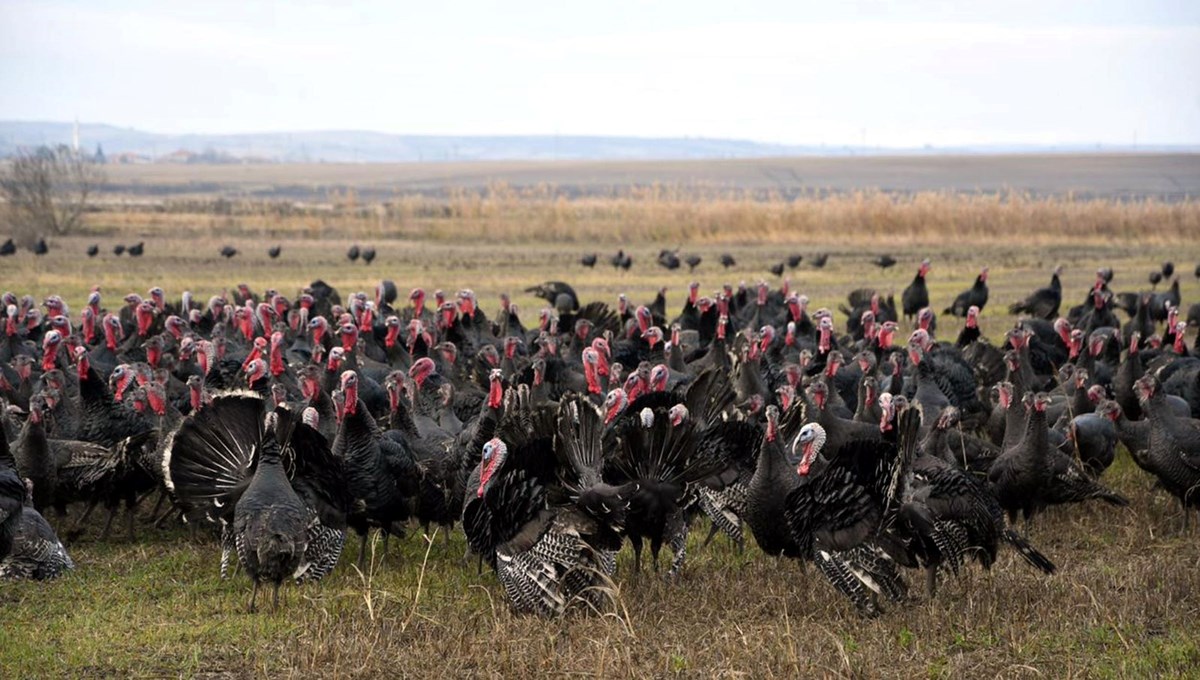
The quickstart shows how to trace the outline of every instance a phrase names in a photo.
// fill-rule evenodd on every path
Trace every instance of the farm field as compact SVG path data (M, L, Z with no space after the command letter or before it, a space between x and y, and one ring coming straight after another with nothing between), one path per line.
M372 164L177 165L167 164L109 166L107 191L135 195L204 195L218 191L264 198L274 196L310 197L328 189L350 187L367 194L444 193L455 190L481 190L494 183L526 188L553 185L576 194L606 195L630 186L666 185L778 193L790 197L807 191L840 192L875 190L903 193L923 192L1031 192L1041 195L1074 193L1097 197L1148 196L1178 198L1200 194L1200 156L1189 154L1092 154L942 155L920 156L810 157L721 160L627 161L514 161Z
M722 536L702 549L706 520L693 525L686 569L676 584L649 573L633 576L629 548L621 552L614 611L551 621L511 614L495 576L464 560L464 535L422 537L419 531L372 552L367 573L356 571L357 541L350 540L337 571L316 586L287 587L279 612L245 613L251 584L242 573L220 580L216 541L178 525L157 531L144 507L135 544L121 536L99 543L100 518L70 550L78 569L53 583L0 582L0 677L527 677L540 674L616 677L1193 677L1200 665L1200 556L1195 531L1182 533L1179 508L1122 451L1103 481L1131 500L1128 509L1094 504L1053 509L1034 522L1031 538L1060 568L1054 576L1037 575L1008 550L989 574L972 565L927 602L919 574L910 578L912 601L866 621L811 568L764 556L750 539L741 555ZM258 292L269 286L289 295L319 277L345 295L391 278L401 291L472 288L489 315L508 292L530 326L543 304L522 290L547 279L571 282L582 300L647 302L666 286L669 311L678 310L693 279L705 294L725 283L781 282L766 269L793 251L807 260L785 276L816 308L829 306L841 331L846 292L866 286L899 295L924 256L933 261L928 290L938 313L988 265L990 300L980 320L985 335L998 341L1014 321L1006 306L1048 282L1053 267L1063 264L1064 308L1082 302L1099 266L1114 268L1113 290L1148 290L1147 275L1167 259L1176 262L1184 306L1200 300L1200 208L1193 201L1158 201L1176 191L1154 163L1170 163L1186 192L1200 187L1200 172L1190 158L1152 160L1144 173L1109 169L1087 191L1114 196L1132 191L1142 198L1132 202L1073 199L1047 169L1027 183L1055 197L1001 202L991 197L929 195L899 202L874 194L843 199L757 202L672 194L655 198L563 200L512 195L413 200L410 212L377 216L371 203L335 206L332 212L282 216L246 209L228 214L107 207L90 217L85 234L55 238L45 258L23 251L0 262L0 289L41 298L60 293L76 315L92 285L100 285L106 307L116 308L124 294L161 286L172 301L188 289L201 301L243 282ZM110 172L110 183L225 182L236 168L165 169L133 166ZM293 182L371 182L339 168L281 166L251 180L275 187ZM914 191L945 187L955 169L944 163L931 177L885 164ZM653 263L660 248L704 257L696 272L668 271ZM343 253L353 243L375 246L379 256L371 266L348 262ZM381 174L390 191L459 180L427 176L401 180ZM113 257L111 244L146 241L143 258ZM620 247L635 258L630 272L616 271L606 261ZM588 182L618 181L620 170L584 168ZM962 322L940 316L939 337L952 340ZM884 272L869 262L883 252L900 262ZM585 251L601 255L594 270L578 265ZM815 253L830 253L826 267L815 269L807 261ZM716 258L732 253L739 265L722 271ZM242 252L228 261L217 254L228 243ZM103 247L94 260L82 253L93 242ZM278 242L282 257L269 260L265 249ZM450 207L430 217L429 203Z

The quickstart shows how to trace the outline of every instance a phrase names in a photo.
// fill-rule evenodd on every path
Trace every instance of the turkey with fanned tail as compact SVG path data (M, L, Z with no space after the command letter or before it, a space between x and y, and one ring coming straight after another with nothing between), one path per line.
M587 400L575 398L563 401L556 413L548 409L526 410L528 429L518 430L508 425L517 419L510 417L497 429L497 435L510 437L512 447L498 436L485 443L475 486L464 508L463 527L474 550L490 560L515 611L555 617L578 603L593 609L603 607L608 596L609 577L615 572L615 552L619 550L630 497L637 485L613 486L603 482L602 416Z
M867 617L880 614L877 595L898 603L906 597L907 586L900 572L900 566L914 566L922 556L918 552L938 550L935 541L923 540L919 546L905 533L897 530L896 516L916 452L920 415L918 409L910 409L900 416L899 424L887 439L846 442L829 460L820 455L825 444L825 431L818 422L804 425L791 447L799 450L797 471L799 484L787 494L785 518L802 556L815 562L822 574Z
M344 543L350 502L342 460L332 455L327 441L300 416L281 406L268 413L266 401L256 393L234 392L216 396L208 406L184 420L169 442L162 462L166 486L189 522L212 522L221 528L222 551L221 572L225 577L233 551L255 581L272 580L277 586L283 578L293 577L299 581L320 579L336 565ZM245 551L265 546L264 559Z

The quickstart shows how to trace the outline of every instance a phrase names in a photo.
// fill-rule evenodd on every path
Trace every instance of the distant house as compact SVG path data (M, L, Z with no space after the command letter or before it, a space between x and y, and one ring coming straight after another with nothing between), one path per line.
M180 149L164 155L158 158L156 162L165 163L176 163L180 164L193 163L197 154L185 149Z

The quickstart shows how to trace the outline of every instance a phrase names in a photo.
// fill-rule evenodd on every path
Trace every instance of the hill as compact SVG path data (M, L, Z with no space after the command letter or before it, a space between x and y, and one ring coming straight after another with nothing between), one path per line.
M746 140L686 137L668 138L617 136L546 135L494 135L474 136L393 134L367 131L337 130L219 134L162 134L98 123L79 123L80 149L90 153L100 146L110 160L123 156L130 162L204 163L213 162L324 163L531 160L644 160L745 159L790 156L934 155L1119 152L1136 150L1116 147L1021 145L958 147L885 148L836 145L789 145ZM13 154L18 148L72 143L74 123L37 121L0 121L0 158ZM1140 153L1200 151L1200 147L1137 147Z

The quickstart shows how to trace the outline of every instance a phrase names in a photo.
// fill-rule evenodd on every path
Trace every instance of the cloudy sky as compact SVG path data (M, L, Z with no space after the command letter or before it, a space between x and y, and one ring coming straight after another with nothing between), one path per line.
M726 137L781 142L894 146L1027 143L1042 144L1200 144L1200 3L1195 0L954 2L926 0L889 2L675 0L580 2L471 1L354 3L352 11L327 2L198 2L189 7L153 1L0 0L0 119L102 122L160 132L223 132L348 129L424 134L592 134Z

